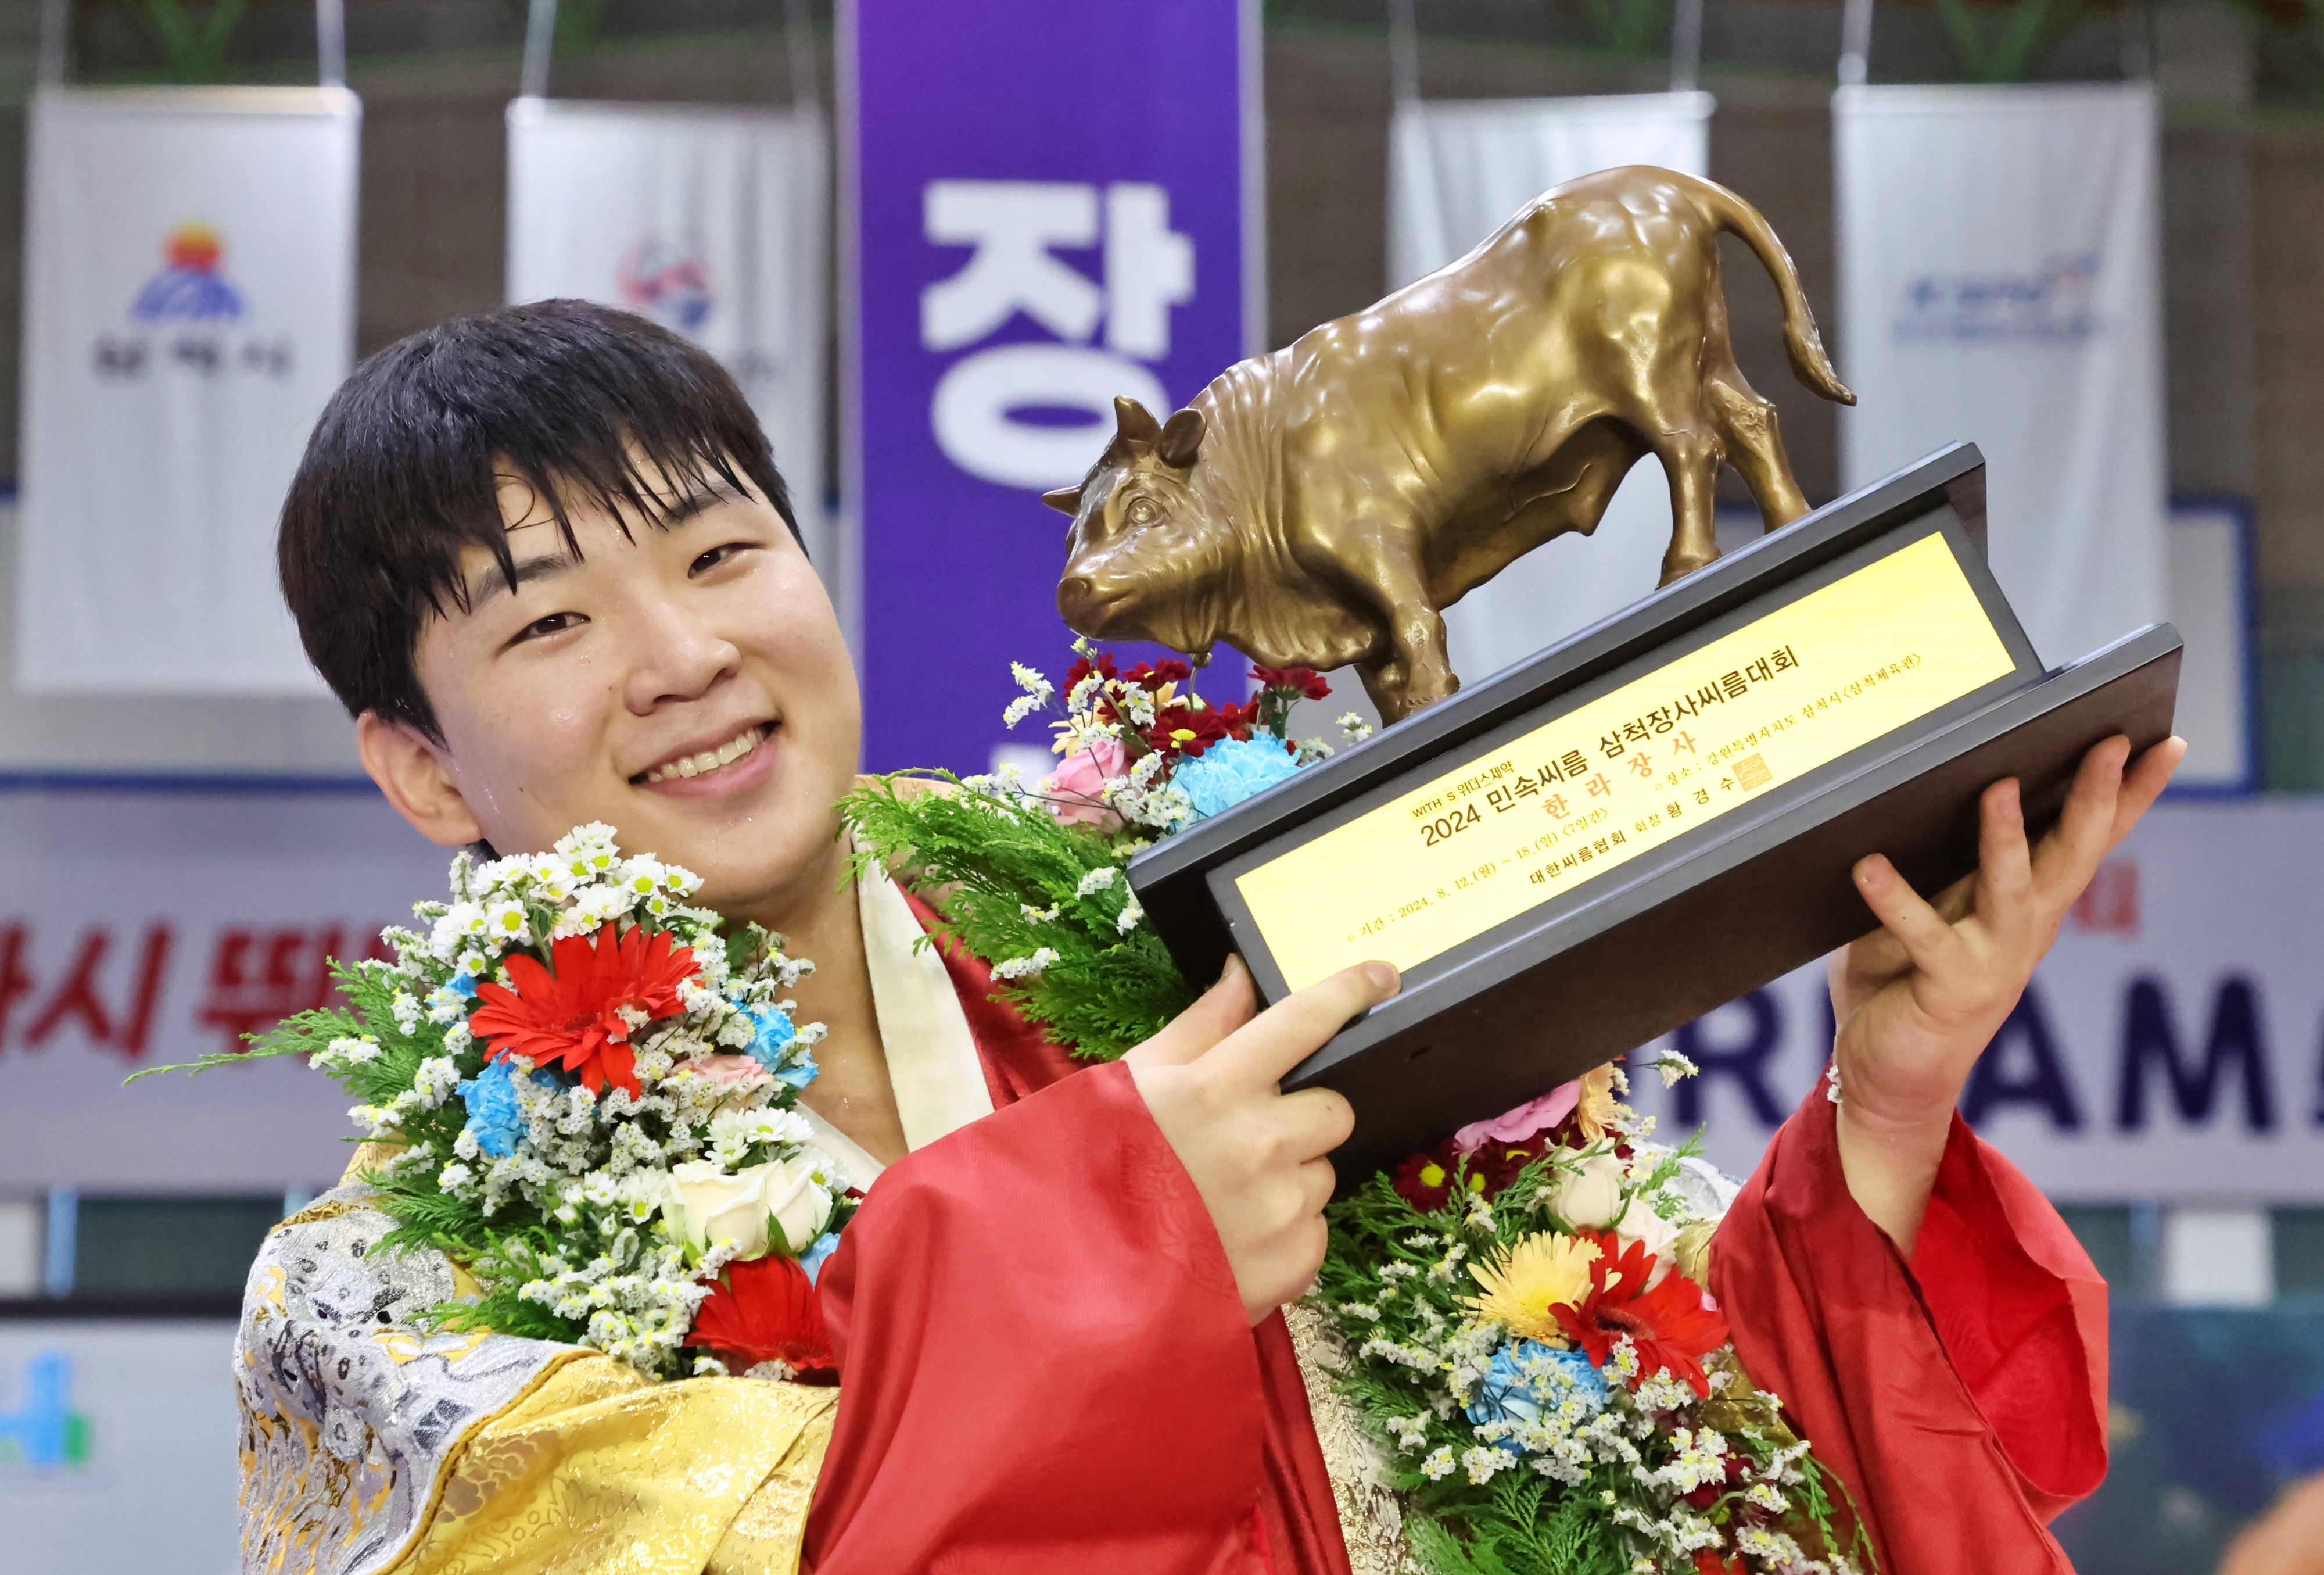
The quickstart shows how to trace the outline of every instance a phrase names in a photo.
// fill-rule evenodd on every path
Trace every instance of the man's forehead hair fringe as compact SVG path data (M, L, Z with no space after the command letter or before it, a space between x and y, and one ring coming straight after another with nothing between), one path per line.
M567 552L577 562L584 558L572 515L590 506L605 514L626 541L635 541L630 522L640 519L660 527L681 506L720 485L747 502L760 496L723 449L691 444L657 453L641 440L622 442L611 456L591 453L551 468L504 459L494 468L489 528L446 543L448 550L440 576L432 578L428 590L433 611L443 616L445 597L463 614L471 610L471 585L461 571L459 549L472 540L490 550L506 584L514 585L517 567L499 496L503 480L521 481L538 505L545 505Z

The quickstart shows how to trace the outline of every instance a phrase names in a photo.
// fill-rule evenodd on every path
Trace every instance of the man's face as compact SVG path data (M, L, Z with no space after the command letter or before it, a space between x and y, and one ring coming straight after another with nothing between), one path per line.
M570 512L582 555L570 552L547 509L522 483L505 483L500 499L517 570L512 588L487 551L472 548L464 564L470 608L428 620L418 643L415 665L444 736L431 755L481 832L503 854L543 851L574 826L598 820L614 826L625 853L650 853L706 877L700 900L723 911L746 913L812 871L822 879L837 828L836 800L851 787L860 744L860 701L851 662L825 589L777 512L767 503L718 489L687 497L662 526L634 521L627 535L606 513L589 505Z

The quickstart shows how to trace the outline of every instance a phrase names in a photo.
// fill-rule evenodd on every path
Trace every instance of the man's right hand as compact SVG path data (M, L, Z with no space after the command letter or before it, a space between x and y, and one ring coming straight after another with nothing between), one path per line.
M1326 1155L1352 1132L1353 1112L1343 1096L1323 1089L1281 1094L1280 1079L1361 1013L1392 997L1401 987L1396 968L1382 960L1360 964L1298 992L1254 1017L1255 991L1239 957L1198 1002L1123 1058L1157 1125L1194 1181L1218 1232L1248 1315L1254 1325L1312 1284L1323 1259L1327 1233L1321 1211L1332 1194L1335 1175Z

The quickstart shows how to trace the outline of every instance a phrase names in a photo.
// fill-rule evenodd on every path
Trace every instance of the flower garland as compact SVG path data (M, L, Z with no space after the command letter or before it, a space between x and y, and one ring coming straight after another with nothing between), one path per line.
M785 992L813 969L755 924L724 936L719 914L687 904L701 878L648 855L622 857L613 828L595 822L567 834L549 855L451 862L449 901L417 903L418 927L383 931L398 959L333 966L347 1005L297 1014L245 1052L205 1057L189 1070L303 1053L358 1100L349 1115L381 1151L361 1174L396 1226L385 1246L439 1249L475 1278L477 1295L422 1311L426 1327L519 1335L591 1347L656 1376L724 1373L831 1381L835 1370L812 1283L853 1207L796 1104L815 1074L820 1024L796 1024Z
M1610 1064L1378 1176L1329 1210L1328 1255L1309 1302L1345 1349L1337 1387L1381 1455L1380 1480L1399 1496L1406 1546L1430 1575L1858 1575L1875 1567L1869 1544L1833 1479L1783 1422L1778 1397L1754 1390L1735 1357L1726 1320L1707 1292L1707 1249L1721 1203L1707 1166L1648 1139L1653 1126L1619 1102L1625 1075ZM997 994L1090 1059L1112 1059L1158 1030L1194 998L1130 894L1123 868L1139 849L1287 778L1330 749L1287 740L1291 704L1330 692L1313 671L1258 669L1252 699L1217 708L1179 690L1191 670L1175 660L1119 671L1111 658L1077 641L1048 777L898 773L850 796L860 866L897 865L936 892L945 931L993 968ZM1009 727L1051 705L1058 691L1040 672L1018 663ZM1670 1082L1695 1069L1668 1054L1657 1068ZM1340 725L1351 738L1368 731L1351 713Z

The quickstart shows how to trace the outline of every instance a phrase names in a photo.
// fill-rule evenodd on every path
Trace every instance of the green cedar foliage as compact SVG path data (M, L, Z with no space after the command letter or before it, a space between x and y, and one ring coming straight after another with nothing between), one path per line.
M1012 979L996 972L996 994L1087 1060L1110 1061L1157 1032L1194 999L1160 939L1140 917L1122 922L1131 896L1122 866L1145 842L1124 832L1060 823L1043 801L978 790L945 772L905 772L874 780L843 801L842 810L855 827L854 874L880 866L908 872L915 889L932 897L945 932L973 955L1006 968L1010 961L1052 953L1041 968Z

